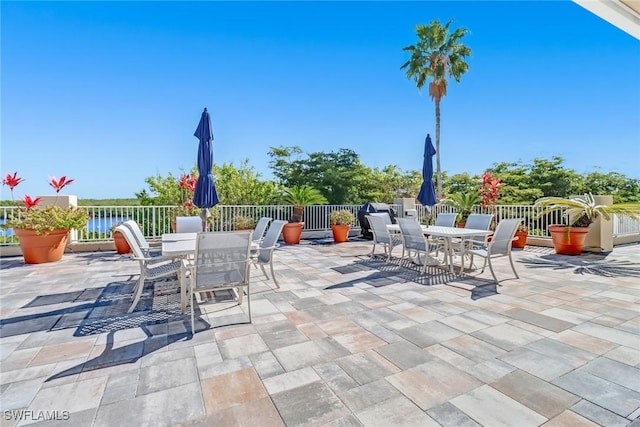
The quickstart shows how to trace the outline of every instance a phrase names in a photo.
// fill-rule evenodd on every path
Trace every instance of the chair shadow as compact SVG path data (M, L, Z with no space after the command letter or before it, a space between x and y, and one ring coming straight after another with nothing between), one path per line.
M133 313L127 313L131 301L131 297L135 281L111 282L104 287L87 289L80 291L38 296L21 308L28 309L36 309L52 305L68 304L71 306L48 310L44 309L39 312L0 319L0 337L6 337L28 333L76 328L73 336L84 336L150 325L182 319L180 308L180 297L176 279L166 279L147 283L140 301Z
M458 276L439 266L427 266L427 274L422 274L422 266L417 265L406 259L392 258L391 262L386 260L386 256L377 256L372 259L367 256L361 258L346 266L333 268L333 270L344 274L360 271L377 270L367 276L335 284L324 288L326 290L352 287L358 284L365 283L371 286L378 287L391 285L400 282L412 282L426 286L442 285L453 286L470 291L471 299L475 300L498 294L496 283L490 280L468 275Z
M147 325L139 325L147 336L145 340L125 345L114 349L115 337L116 331L110 331L107 335L105 348L101 354L87 361L57 373L47 378L45 382L51 381L68 376L119 365L134 363L142 357L169 345L176 342L192 338L191 332L182 332L160 335L154 334L153 330ZM183 321L185 328L189 328L187 319Z

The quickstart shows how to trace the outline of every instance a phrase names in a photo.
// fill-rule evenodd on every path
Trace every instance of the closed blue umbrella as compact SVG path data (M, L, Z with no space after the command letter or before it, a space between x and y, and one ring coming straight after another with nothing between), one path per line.
M425 206L432 206L437 203L433 180L433 166L432 159L436 152L431 140L429 133L425 140L424 154L422 176L423 174L423 181L417 198L420 203Z
M205 107L197 128L194 134L199 140L197 159L197 164L199 175L194 192L193 203L198 207L202 208L203 231L206 231L207 209L212 207L219 203L219 200L212 175L213 159L213 139L210 115Z

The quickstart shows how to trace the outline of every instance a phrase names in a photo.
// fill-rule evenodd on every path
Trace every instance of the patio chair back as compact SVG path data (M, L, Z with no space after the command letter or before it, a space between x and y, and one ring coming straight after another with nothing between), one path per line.
M130 247L132 252L132 256L134 259L143 260L148 258L138 241L133 232L128 224L123 223L117 226L114 231L120 232L124 237Z
M133 220L126 220L122 224L129 228L129 229L133 235L141 249L145 254L149 256L150 246L147 240L145 239L144 235L137 222Z
M400 227L405 249L410 250L414 250L428 252L427 242L426 240L420 224L414 219L410 217L408 218L396 218Z
M453 227L455 224L457 213L441 213L436 216L436 217L434 225L436 226Z
M503 254L508 256L511 251L511 244L519 225L523 220L519 218L517 219L504 219L499 222L488 248L489 255Z
M203 231L202 224L202 219L198 216L177 216L176 219L176 233L184 233L201 232Z
M367 216L372 217L376 217L381 218L384 222L385 225L389 225L393 223L390 216L388 212L374 212L372 213L368 213Z
M377 244L382 244L388 261L390 259L393 248L401 244L401 236L395 236L390 233L386 225L392 224L390 217L387 213L371 213L367 215L373 236L373 246L369 257L373 258L375 254L375 249Z
M263 240L260 243L260 245L254 253L253 258L254 263L260 266L261 269L266 278L270 279L264 267L267 264L269 264L272 278L277 288L280 287L275 276L273 265L273 256L274 252L277 247L277 242L281 234L283 228L287 221L281 220L275 220L270 225Z
M470 214L467 219L465 224L465 228L470 229L490 230L491 223L493 219L493 214ZM467 243L473 247L480 246L485 246L487 241L487 236L481 235L475 235L467 239Z
M248 305L249 321L251 323L250 291L249 286L250 281L249 268L252 231L234 231L232 232L204 232L198 233L196 244L196 251L193 265L188 265L185 261L183 265L190 270L190 284L192 331L194 331L194 298L196 293L228 289L236 289L238 296L238 305L242 304L243 294L246 289Z
M252 238L254 242L260 242L263 238L265 231L266 230L269 223L272 219L271 217L261 217L257 223L254 229Z

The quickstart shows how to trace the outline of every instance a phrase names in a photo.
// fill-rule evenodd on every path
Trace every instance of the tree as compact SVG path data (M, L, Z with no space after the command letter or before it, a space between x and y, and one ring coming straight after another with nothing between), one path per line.
M268 155L271 157L270 166L282 185L286 187L308 186L318 189L330 204L358 203L358 189L366 172L366 168L355 151L343 148L335 152L315 152L308 154L306 158L299 156L302 152L298 146L272 148Z
M462 75L467 72L468 68L465 58L471 54L471 49L459 42L467 33L468 29L457 29L449 35L449 28L453 21L452 19L443 26L437 20L433 20L429 25L416 25L416 32L418 39L417 44L404 47L403 50L410 53L410 59L402 65L401 69L406 69L406 75L408 79L414 79L417 87L420 91L430 77L434 79L429 84L429 94L435 103L436 131L436 162L437 188L438 198L442 196L442 185L440 151L440 103L447 90L447 76L453 77L459 84Z
M271 181L264 181L260 180L260 174L255 172L254 168L248 165L248 159L244 159L238 168L232 163L223 163L222 166L214 165L214 169L213 173L219 197L221 203L227 205L267 205L275 202L278 196L278 192L275 183Z
M262 181L259 174L255 172L253 167L248 165L248 160L246 159L237 167L232 164L223 163L222 167L214 164L213 172L214 180L221 204L230 205L264 205L273 203L278 196L275 184L271 181ZM135 194L142 205L180 205L184 203L184 190L180 184L180 180L170 173L165 177L160 175L146 178L145 182L149 185L149 191L145 189ZM191 173L197 177L197 169L194 165Z

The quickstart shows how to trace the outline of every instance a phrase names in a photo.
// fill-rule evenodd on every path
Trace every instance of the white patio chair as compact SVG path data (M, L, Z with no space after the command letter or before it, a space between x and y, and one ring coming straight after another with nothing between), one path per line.
M181 265L181 260L174 260L162 257L150 257L144 253L128 226L121 224L114 229L119 232L124 236L132 251L132 258L139 262L140 270L140 276L134 288L132 296L133 301L127 312L132 313L140 299L144 286L145 281L175 275L180 271ZM181 282L179 286L185 286Z
M253 242L257 243L261 242L264 236L266 230L269 223L272 219L271 217L261 217L258 221L253 231Z
M382 244L388 262L390 260L393 248L402 244L402 237L396 233L390 233L386 225L392 223L388 214L384 213L385 214L369 214L367 215L373 236L373 246L370 255L371 260L375 257L376 244Z
M400 227L403 244L402 258L404 258L405 251L407 251L409 257L412 261L412 252L416 252L417 262L420 263L420 253L423 253L425 258L422 264L423 266L422 273L426 273L426 269L428 265L437 265L441 263L438 260L431 257L429 254L436 250L436 245L430 244L424 234L421 226L414 218L398 218L397 221Z
M273 267L273 253L277 246L277 242L283 228L287 221L281 220L276 220L271 223L268 229L258 248L252 248L252 260L255 265L259 265L266 278L270 279L264 267L267 264L269 264L273 281L277 288L281 288L277 282Z
M455 226L455 224L456 218L458 214L456 213L441 213L436 216L434 226L440 226L451 227Z
M182 260L182 275L189 284L189 294L192 332L195 332L195 295L207 292L232 289L236 290L238 299L238 305L242 305L245 287L247 295L249 323L251 323L250 288L250 277L249 268L252 231L234 231L232 232L202 232L197 235L195 258L193 264L186 260Z
M385 225L393 224L390 216L388 212L374 212L372 213L368 213L367 215L368 217L375 216L383 219Z
M203 231L202 224L202 218L198 216L177 216L176 219L176 233L182 233L201 232Z
M160 256L161 254L159 250L153 251L150 246L144 235L137 222L133 220L128 220L121 223L128 227L132 233L142 251L143 251L144 255L149 257L154 256Z
M464 271L464 258L468 256L467 252L472 249L486 249L487 243L488 235L475 235L462 239L453 239L451 243L452 249L460 255L461 259L461 271ZM493 214L469 214L464 229L470 229L489 230L494 217ZM473 263L470 263L470 267L472 267Z
M473 265L473 257L478 256L484 258L484 262L480 274L483 273L487 263L488 263L491 273L495 281L499 283L492 266L491 259L505 256L509 258L510 265L516 278L519 278L515 268L511 254L511 245L518 227L522 221L521 217L517 219L504 219L499 222L491 240L486 248L471 249L467 251L471 260L471 265Z

